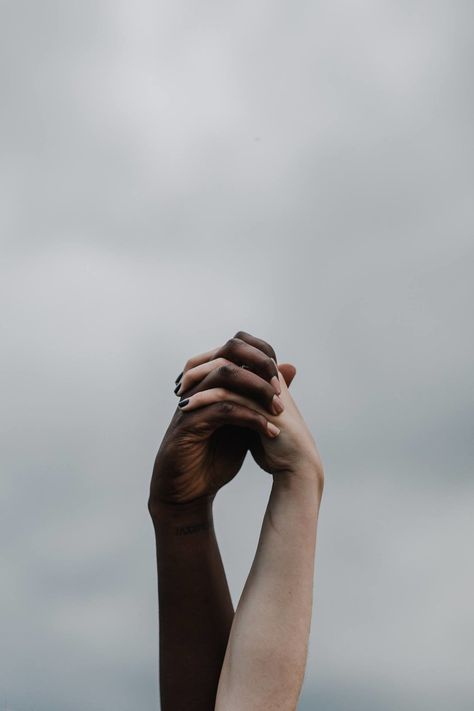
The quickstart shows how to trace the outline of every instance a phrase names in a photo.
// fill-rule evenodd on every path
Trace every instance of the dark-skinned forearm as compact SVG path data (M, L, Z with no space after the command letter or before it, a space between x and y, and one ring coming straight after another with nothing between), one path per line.
M160 694L162 711L211 711L214 707L218 683L234 613L232 602L213 526L212 497L204 497L188 504L161 505L152 515L156 538L159 602Z

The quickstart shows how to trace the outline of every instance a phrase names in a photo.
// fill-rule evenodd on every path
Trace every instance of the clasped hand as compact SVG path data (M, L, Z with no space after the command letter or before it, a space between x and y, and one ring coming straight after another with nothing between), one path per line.
M162 441L155 461L148 505L152 518L159 516L161 507L192 502L203 497L213 498L219 489L235 477L249 450L259 466L275 478L313 476L322 484L323 468L314 439L288 389L297 371L291 363L278 364L274 349L268 343L241 330L222 346L191 358L187 362L179 379L175 392L181 399Z

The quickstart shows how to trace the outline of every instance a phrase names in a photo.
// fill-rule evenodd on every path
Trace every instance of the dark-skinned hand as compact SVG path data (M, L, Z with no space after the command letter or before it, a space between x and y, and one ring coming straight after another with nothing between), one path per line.
M278 396L281 392L280 373L288 387L297 371L292 364L277 364L275 350L266 342L240 330L222 346L188 359L175 391L183 403L193 396L193 410L187 411L178 406L163 439L155 461L148 504L152 517L158 516L162 506L186 504L202 497L213 498L219 489L234 478L240 469L249 449L257 461L265 470L265 455L261 437L273 439L278 437L278 417L284 406ZM241 403L229 398L230 393L242 398Z

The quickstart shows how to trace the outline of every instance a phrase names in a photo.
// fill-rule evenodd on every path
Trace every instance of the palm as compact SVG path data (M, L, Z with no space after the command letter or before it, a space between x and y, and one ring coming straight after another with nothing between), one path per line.
M156 457L151 486L153 499L175 503L184 503L203 496L213 495L223 486L233 479L240 469L249 448L249 431L235 426L224 426L212 433L182 428L178 431L175 427L176 418L173 418Z
M219 489L233 479L240 470L248 450L250 450L255 460L263 470L269 471L265 452L258 435L249 429L226 425L213 432L207 431L206 427L194 429L176 425L180 422L183 413L177 411L169 426L156 457L151 486L152 500L174 503L185 503L200 497L216 494ZM288 386L296 373L293 366L287 364L278 366Z

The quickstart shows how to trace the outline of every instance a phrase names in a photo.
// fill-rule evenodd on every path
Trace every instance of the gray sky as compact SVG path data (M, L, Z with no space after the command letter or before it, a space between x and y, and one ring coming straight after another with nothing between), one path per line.
M1 477L0 693L16 711L151 711L157 707L157 606L153 532L145 506L154 455L175 405L173 382L187 357L219 345L241 328L272 342L279 358L297 365L294 394L318 441L327 476L319 529L312 637L301 711L466 710L473 707L472 510L473 413L472 332L473 184L472 3L415 1L183 3L135 2L0 2L0 130ZM239 477L220 493L215 506L216 527L235 603L253 558L271 479L248 461Z

